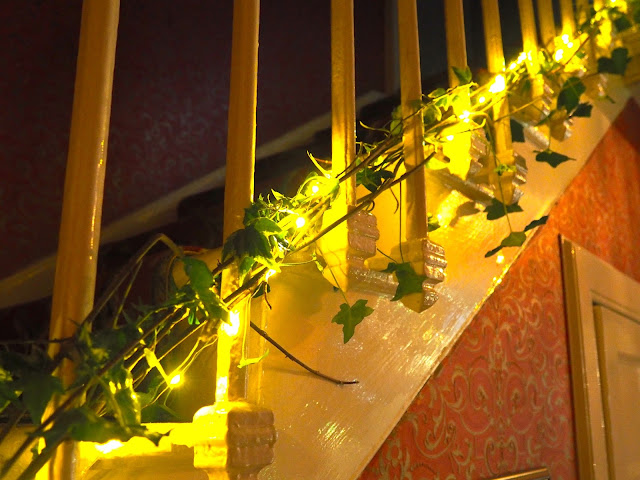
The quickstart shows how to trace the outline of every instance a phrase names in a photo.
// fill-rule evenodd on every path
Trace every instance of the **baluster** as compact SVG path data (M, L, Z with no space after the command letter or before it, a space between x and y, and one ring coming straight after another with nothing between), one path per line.
M100 236L101 219L114 68L120 0L85 0L83 4L67 165L64 188L63 202L50 325L50 338L57 339L73 336L77 327L91 311L94 298L97 260ZM67 479L75 476L76 455L74 442L64 442L49 463L47 471L49 479ZM74 380L74 365L66 358L56 373L61 379L67 387ZM51 414L63 399L58 396L48 407L45 417ZM50 345L49 354L54 357L59 351L60 344Z
M450 193L449 189L442 186L449 185L475 201L486 201L487 197L486 187L466 179L476 174L481 168L480 159L486 155L488 144L483 131L472 118L467 118L462 122L443 131L442 136L446 137L453 135L455 140L442 144L443 155L449 159L449 169L432 172L433 176L437 178L439 182L428 182L429 201L439 200L443 203ZM459 81L452 67L463 68L467 66L467 56L463 4L462 0L445 0L445 17L449 81L450 88L458 85ZM459 114L472 111L471 99L468 91L461 87L458 91L461 100L458 104ZM436 212L440 223L446 225L453 214L449 209L431 207ZM434 191L441 194L436 197Z
M355 78L354 11L353 0L331 0L331 84L332 106L332 175L335 179L354 163L356 150L355 141ZM319 243L319 247L327 263L327 267L323 273L326 278L344 291L355 288L366 288L371 279L366 273L364 260L376 254L376 241L379 237L375 216L362 212L358 212L325 235ZM351 176L342 183L339 195L334 201L331 209L324 215L323 224L329 225L352 210L356 204L356 185L355 176Z
M573 0L560 0L560 6L562 25L562 35L568 35L571 40L575 33L575 16L573 6Z
M218 332L216 376L216 401L214 405L202 408L194 415L194 424L197 431L204 432L194 447L194 465L207 471L209 477L222 480L255 478L258 471L273 461L273 445L275 438L272 411L247 402L248 381L246 368L237 368L243 353L243 344L247 331L249 308L248 303L242 303L230 313L230 324L222 324ZM253 200L256 125L259 13L259 0L234 0L227 153L227 167L225 188L223 233L226 238L235 231L243 227L244 208ZM223 276L222 297L228 296L238 285L237 272L233 270Z
M455 67L464 68L467 64L467 56L463 4L462 0L445 0L445 21L446 33L449 82L451 88L459 84L458 80L451 67Z
M514 187L512 183L513 173L508 171L499 176L495 171L498 164L510 166L514 164L509 118L509 105L505 97L495 103L493 109L493 118L498 120L494 122L493 135L493 143L495 158L488 158L484 169L489 183L493 185L496 198L503 203L508 204L512 203ZM504 76L505 61L503 51L499 9L497 0L482 0L485 43L488 68L492 74ZM503 95L499 88L494 94Z
M438 297L432 287L444 279L444 269L446 265L443 248L428 240L426 176L425 168L421 167L406 180L406 194L404 199L406 219L405 236L407 242L403 246L405 261L411 262L417 273L423 272L427 277L423 284L423 294L413 294L402 300L405 305L417 311L421 311L434 304ZM418 29L416 0L398 0L398 20L400 59L402 116L404 119L403 144L405 163L407 170L414 168L425 160L425 153L423 145L424 129L422 114L416 114L416 102L420 101L422 96Z
M554 40L556 35L556 31L553 8L552 0L537 0L538 18L540 29L540 34L542 46L553 53L554 47Z

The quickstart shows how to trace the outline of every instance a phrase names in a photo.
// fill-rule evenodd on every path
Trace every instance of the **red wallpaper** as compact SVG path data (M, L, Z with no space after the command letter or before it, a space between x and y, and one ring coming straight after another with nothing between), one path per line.
M554 480L572 480L577 478L575 459L572 408L558 235L565 235L636 279L640 281L640 256L637 251L640 234L640 139L638 133L640 107L631 100L596 149L586 165L552 210L548 224L540 229L477 315L436 374L429 380L359 479L427 480L484 479L499 475L547 465Z
M117 50L103 220L107 224L223 165L225 160L232 7L231 0L156 0L122 2ZM0 1L0 201L0 278L55 250L59 226L82 0L4 0ZM329 2L325 0L282 0L262 2L261 6L257 130L258 144L279 136L330 109ZM356 75L358 95L383 87L384 0L359 0L355 1L357 70Z

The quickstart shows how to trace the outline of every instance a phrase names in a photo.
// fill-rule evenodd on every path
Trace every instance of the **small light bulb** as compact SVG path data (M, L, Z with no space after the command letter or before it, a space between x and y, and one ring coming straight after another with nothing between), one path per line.
M562 41L564 44L568 44L569 42L569 35L567 34L563 34L561 37Z
M302 228L306 223L306 221L304 217L300 216L296 219L296 227L298 228Z
M446 140L451 141L453 141L454 137L454 135L448 135L446 138Z
M180 373L179 372L177 373L170 378L169 384L172 386L176 386L182 382L182 378Z
M574 44L572 43L574 42L569 42L567 45L568 48L572 48Z
M459 116L459 118L466 122L468 122L471 114L472 113L467 110L464 110Z
M311 190L313 194L317 194L319 190L319 189L318 185L312 185Z
M554 58L556 62L560 62L563 57L564 53L563 49L559 49L555 52L554 57Z
M517 66L516 62L512 62L509 66L509 70L515 70Z
M268 281L270 277L271 277L277 273L276 270L272 269L269 269L266 274L265 277L265 281Z
M478 103L482 104L483 103L486 101L486 97L484 96L480 96L478 99Z
M96 444L95 447L98 451L105 455L123 446L123 445L120 441L116 440L109 440L108 442L101 444Z
M497 264L502 264L506 258L501 254L497 256L496 261Z
M504 91L506 88L506 81L504 75L500 74L495 77L493 84L489 87L489 92L494 93L498 93Z

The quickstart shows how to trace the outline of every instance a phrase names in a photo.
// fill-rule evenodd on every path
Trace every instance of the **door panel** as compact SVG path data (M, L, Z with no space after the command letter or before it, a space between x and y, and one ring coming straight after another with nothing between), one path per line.
M607 450L609 461L609 471L611 480L640 480L640 449L638 438L640 431L640 416L638 409L640 402L640 320L618 313L612 309L602 305L594 305L594 316L598 346L599 366L601 375Z

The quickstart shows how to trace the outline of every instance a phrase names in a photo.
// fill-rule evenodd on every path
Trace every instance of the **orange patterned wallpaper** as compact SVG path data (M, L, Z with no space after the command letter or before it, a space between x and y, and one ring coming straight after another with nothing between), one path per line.
M640 257L637 253L640 225L640 107L631 100L595 150L586 165L552 210L548 224L540 229L477 315L434 377L429 380L359 479L415 480L484 479L499 475L547 465L554 480L577 479L575 459L572 408L558 235L563 234L634 278L640 281Z

